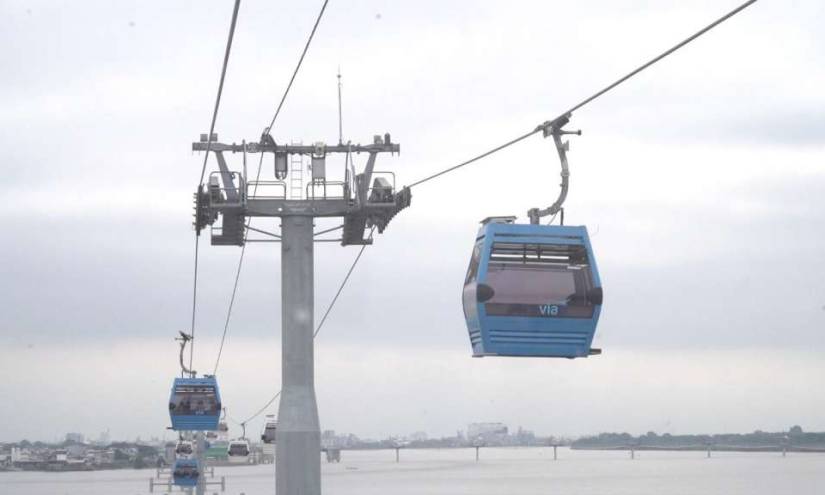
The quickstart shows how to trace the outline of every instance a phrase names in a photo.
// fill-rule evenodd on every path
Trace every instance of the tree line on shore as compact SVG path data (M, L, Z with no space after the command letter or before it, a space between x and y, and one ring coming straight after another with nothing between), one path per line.
M825 449L825 432L804 432L800 426L793 426L786 432L767 432L759 430L744 434L735 434L729 433L713 434L677 435L666 433L660 435L652 431L636 437L628 433L601 433L597 435L581 437L573 442L571 447L575 449L620 449L635 448L640 450L645 448L680 449L707 449L776 450L788 449L792 450Z

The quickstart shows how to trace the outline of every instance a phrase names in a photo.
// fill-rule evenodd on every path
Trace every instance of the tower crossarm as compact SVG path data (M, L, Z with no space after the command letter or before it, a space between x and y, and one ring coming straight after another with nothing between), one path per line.
M375 229L382 233L392 218L403 209L410 205L411 192L408 187L396 192L394 174L375 170L375 163L379 153L400 153L400 144L391 142L390 134L374 136L373 144L365 145L348 143L333 145L317 143L311 145L295 144L277 144L271 138L249 143L229 144L218 142L215 134L208 143L205 135L201 135L201 141L192 143L192 151L210 151L216 154L219 170L209 175L209 182L196 193L195 225L198 232L212 224L212 245L243 245L245 241L245 221L251 217L281 217L294 216L317 217L344 217L341 245L356 245L371 244L372 238L366 233L367 229ZM283 181L253 181L253 188L243 173L230 170L225 157L225 153L272 153L276 155L308 155L320 161L313 171L313 181L307 184L306 199L287 198L287 187ZM368 153L368 158L362 173L349 172L344 182L327 181L323 156L336 153L351 154ZM257 185L268 185L277 190L277 194L264 195L257 191ZM214 223L220 218L220 227Z
M367 145L355 144L346 144L326 145L324 149L328 153L400 153L400 144L383 141ZM311 155L316 149L316 145L276 144L249 142L246 146L246 153L259 153L263 152L274 153L300 154ZM228 144L214 142L209 145L209 151L233 152L244 152L243 144L232 143ZM192 142L192 151L207 151L207 141ZM381 137L376 136L376 142Z

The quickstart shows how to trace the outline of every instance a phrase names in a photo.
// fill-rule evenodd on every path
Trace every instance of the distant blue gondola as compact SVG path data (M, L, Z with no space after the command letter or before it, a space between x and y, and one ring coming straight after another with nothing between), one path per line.
M463 290L463 306L474 356L521 356L578 358L601 352L591 348L602 304L602 287L586 227L525 224L513 224L514 217L491 217L483 221L477 236Z
M206 376L202 378L176 378L173 384L169 404L169 410L173 430L180 431L206 431L217 430L222 406L217 381L214 377Z
M174 485L184 487L196 487L201 473L200 465L198 459L176 459L174 463L172 472L173 482Z

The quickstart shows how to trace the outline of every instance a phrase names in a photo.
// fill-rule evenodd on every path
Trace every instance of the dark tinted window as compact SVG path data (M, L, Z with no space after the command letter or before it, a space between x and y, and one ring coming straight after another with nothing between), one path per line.
M583 246L504 243L494 243L488 264L485 282L494 292L494 296L485 303L487 315L589 318L593 313L593 307L587 300L587 292L593 287L586 250Z
M494 289L494 297L487 302L492 303L549 304L569 304L578 292L585 293L585 287L579 287L577 292L576 276L573 270L563 267L540 267L510 266L499 264L489 264L486 283Z
M171 410L173 414L183 415L218 414L219 410L219 405L214 387L210 386L201 386L183 385L175 388L175 392L170 402Z
M247 446L243 444L232 444L229 449L229 455L238 456L245 456L249 454L249 450Z

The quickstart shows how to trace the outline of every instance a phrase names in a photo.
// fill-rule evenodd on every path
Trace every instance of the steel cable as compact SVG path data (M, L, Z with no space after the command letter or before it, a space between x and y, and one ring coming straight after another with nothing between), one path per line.
M463 162L421 179L407 186L411 188L468 165L513 145L545 129L550 125L584 106L656 63L688 44L757 1L758 0L749 0L677 44L627 74L574 106L554 119L541 124L532 130L508 142Z
M212 138L220 105L221 98L231 50L240 4L240 0L235 0L225 52L218 89L215 101L209 132L207 136L207 147L200 176L198 190L203 182L207 164ZM196 325L197 297L198 275L199 247L199 232L196 231L195 236L194 268L193 285L192 310L190 333L192 340L190 346L190 357L189 368L191 371L193 367L194 349L194 340Z

